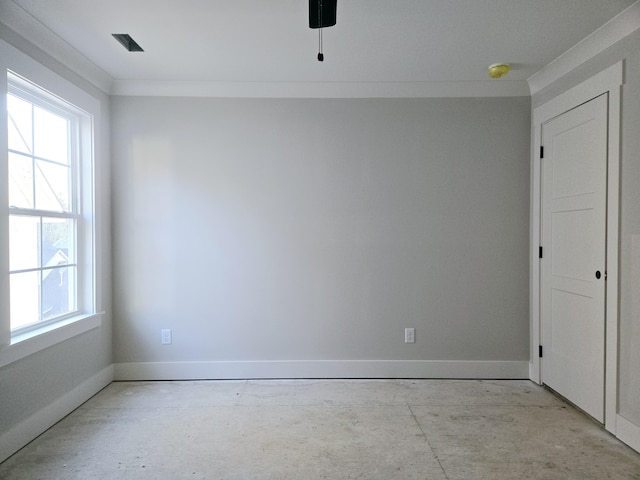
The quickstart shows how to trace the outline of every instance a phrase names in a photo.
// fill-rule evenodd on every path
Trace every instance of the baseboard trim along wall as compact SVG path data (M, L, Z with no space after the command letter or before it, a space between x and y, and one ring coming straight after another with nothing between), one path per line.
M109 366L71 390L61 397L11 428L0 436L0 463L33 440L85 402L113 381L114 370L113 366Z
M635 450L640 452L640 426L634 424L619 414L616 415L616 434L617 438Z
M115 381L148 380L242 379L295 378L415 378L528 379L529 361L409 361L377 360L368 361L346 360L344 361L222 361L200 362L147 362L115 363L114 368Z

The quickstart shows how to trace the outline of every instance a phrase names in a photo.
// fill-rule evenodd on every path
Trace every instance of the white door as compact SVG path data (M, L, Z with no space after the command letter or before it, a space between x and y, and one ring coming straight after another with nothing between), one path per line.
M605 289L606 267L607 119L608 95L604 94L545 123L542 128L542 240L541 289L542 337L542 381L600 422L604 422L605 368Z

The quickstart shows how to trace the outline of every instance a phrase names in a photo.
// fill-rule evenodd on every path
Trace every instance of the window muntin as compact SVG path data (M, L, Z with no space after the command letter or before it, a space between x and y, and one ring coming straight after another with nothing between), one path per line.
M13 81L9 73L9 88L7 97L9 208L10 325L12 333L19 333L80 314L82 293L79 289L87 283L82 283L78 262L78 247L82 229L79 186L80 170L79 148L81 112L62 101L52 101L51 96L30 85L25 89L25 81Z

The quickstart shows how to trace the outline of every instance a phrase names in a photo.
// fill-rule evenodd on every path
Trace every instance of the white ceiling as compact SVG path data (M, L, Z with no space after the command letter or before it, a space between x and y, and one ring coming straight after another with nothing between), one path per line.
M3 4L12 1L118 81L125 82L165 81L182 82L428 82L434 85L451 82L488 82L487 68L490 63L505 62L512 64L512 74L498 82L522 82L630 6L636 0L338 0L337 25L324 30L324 63L317 62L318 31L308 28L308 1L300 0L0 0ZM128 33L145 49L143 53L129 53L112 37L111 33Z

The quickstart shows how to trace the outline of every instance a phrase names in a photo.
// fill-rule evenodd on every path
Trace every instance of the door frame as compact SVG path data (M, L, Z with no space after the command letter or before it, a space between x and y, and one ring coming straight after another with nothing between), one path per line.
M619 214L620 176L620 111L621 89L623 82L623 62L620 61L572 88L534 109L532 116L532 128L530 238L530 354L529 379L541 385L541 360L538 353L542 341L541 336L540 269L539 248L542 244L541 231L541 193L542 185L540 152L542 129L544 123L604 93L608 93L608 144L607 185L606 268L607 276L605 304L605 428L615 435L617 430L618 325L619 287Z

